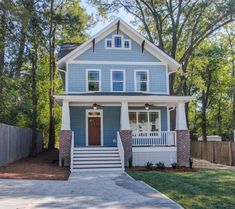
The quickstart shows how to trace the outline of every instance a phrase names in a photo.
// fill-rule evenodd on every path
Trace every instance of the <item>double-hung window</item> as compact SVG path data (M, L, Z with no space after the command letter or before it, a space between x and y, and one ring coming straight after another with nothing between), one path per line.
M123 70L111 70L111 85L112 91L118 91L116 92L124 91L125 87L125 71Z
M160 123L160 111L156 110L147 111L139 110L132 110L134 111L129 111L129 119L131 130L135 132L158 132L161 130Z
M87 73L87 87L88 91L100 91L100 81L101 79L100 70L88 70Z
M136 80L135 86L135 90L139 92L147 92L148 90L149 83L149 79L148 70L136 70L135 73L135 82Z
M120 36L115 36L114 39L114 44L115 48L122 48L122 37Z

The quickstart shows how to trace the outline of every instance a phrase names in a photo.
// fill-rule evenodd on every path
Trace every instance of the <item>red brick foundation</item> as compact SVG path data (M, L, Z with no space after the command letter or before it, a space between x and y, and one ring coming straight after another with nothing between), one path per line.
M190 138L189 131L187 130L176 130L177 140L177 162L181 165L185 166L189 166L190 148Z
M73 131L67 130L62 130L60 131L59 146L59 165L62 166L62 162L64 159L64 166L68 166L70 165L71 149L72 132Z
M123 145L124 150L125 162L125 166L128 166L129 164L129 160L132 156L132 131L130 130L121 130L119 131L121 140Z

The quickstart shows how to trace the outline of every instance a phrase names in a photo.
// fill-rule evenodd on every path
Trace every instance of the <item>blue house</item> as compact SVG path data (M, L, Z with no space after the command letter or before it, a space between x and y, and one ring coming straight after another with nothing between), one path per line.
M57 65L60 71L65 87L64 94L54 96L56 100L62 107L62 125L60 135L60 160L71 166L71 171L90 170L123 170L132 161L133 166L142 166L149 162L156 163L162 161L169 167L174 161L183 164L188 162L190 145L189 134L186 123L184 105L192 99L187 96L174 96L169 94L169 75L176 72L181 66L180 64L142 36L124 21L119 18L81 45L68 43L62 45L58 57ZM172 117L174 111L177 117ZM176 124L175 128L170 124Z

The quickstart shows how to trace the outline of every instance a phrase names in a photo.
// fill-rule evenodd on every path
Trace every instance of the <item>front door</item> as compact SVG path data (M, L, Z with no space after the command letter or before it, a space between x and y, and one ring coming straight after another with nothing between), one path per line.
M101 128L100 117L89 117L88 120L88 145L101 145Z

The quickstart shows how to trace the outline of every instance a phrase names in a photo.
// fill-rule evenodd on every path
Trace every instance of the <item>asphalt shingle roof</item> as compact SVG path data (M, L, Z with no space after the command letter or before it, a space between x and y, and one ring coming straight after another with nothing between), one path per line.
M61 43L60 49L58 55L58 59L56 60L59 60L65 56L76 48L82 44L76 43L63 43L62 45Z

